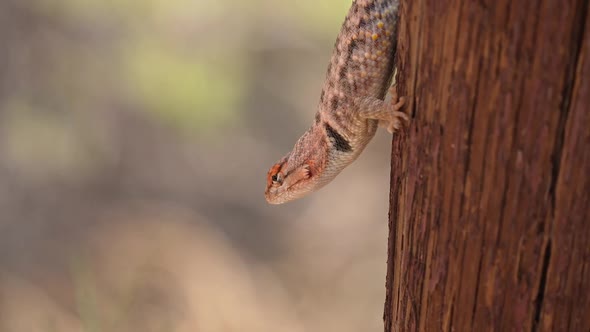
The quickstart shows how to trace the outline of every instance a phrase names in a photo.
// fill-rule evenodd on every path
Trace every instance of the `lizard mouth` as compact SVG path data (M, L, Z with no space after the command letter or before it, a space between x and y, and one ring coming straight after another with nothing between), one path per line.
M294 200L303 196L305 196L305 191L297 190L293 191L288 189L285 190L280 188L270 188L265 191L265 198L268 203L274 205L279 205Z
M265 197L266 201L270 204L277 205L285 203L295 198L290 198L290 197L289 193L284 190L282 190L279 188L271 188L273 187L269 188L265 191Z

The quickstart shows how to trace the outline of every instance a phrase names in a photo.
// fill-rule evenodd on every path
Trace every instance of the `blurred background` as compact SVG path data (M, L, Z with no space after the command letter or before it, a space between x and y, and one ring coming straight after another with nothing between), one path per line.
M266 205L263 194L267 169L287 152L311 124L334 41L351 1L341 0L283 2L266 0L1 0L0 9L0 332L59 331L381 331L385 286L390 138L382 129L362 156L329 186L309 198L279 206Z

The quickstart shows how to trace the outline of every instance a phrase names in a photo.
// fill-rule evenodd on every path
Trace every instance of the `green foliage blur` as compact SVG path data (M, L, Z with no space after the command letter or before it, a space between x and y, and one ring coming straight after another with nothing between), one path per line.
M280 207L266 205L263 195L266 170L282 156L311 123L334 40L351 1L343 0L281 2L265 0L2 0L0 10L0 332L43 331L361 331L380 330L384 292L389 143L390 137L381 133L354 166L344 172L342 178L312 197Z

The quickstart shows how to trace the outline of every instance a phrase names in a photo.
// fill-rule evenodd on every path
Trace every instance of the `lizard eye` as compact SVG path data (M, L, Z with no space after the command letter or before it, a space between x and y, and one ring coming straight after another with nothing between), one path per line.
M278 173L274 175L273 174L272 178L271 178L274 184L278 184L282 182L282 177L280 173Z

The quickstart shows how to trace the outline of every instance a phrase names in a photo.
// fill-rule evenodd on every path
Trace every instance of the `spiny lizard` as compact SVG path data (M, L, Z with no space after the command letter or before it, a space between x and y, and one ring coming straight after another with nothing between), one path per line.
M398 98L394 87L390 90L391 100L386 102L384 98L391 84L395 57L399 0L354 0L339 33L327 72L326 77L314 123L311 127L296 143L292 151L271 167L267 175L265 198L270 204L279 204L299 198L324 186L357 158L374 135L378 124L385 126L391 134L400 128L401 120L408 120L407 115L399 110L404 105L404 97Z

